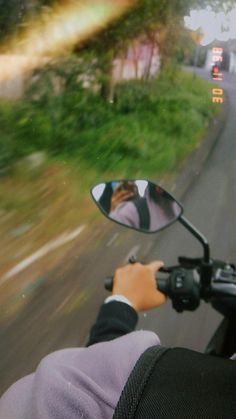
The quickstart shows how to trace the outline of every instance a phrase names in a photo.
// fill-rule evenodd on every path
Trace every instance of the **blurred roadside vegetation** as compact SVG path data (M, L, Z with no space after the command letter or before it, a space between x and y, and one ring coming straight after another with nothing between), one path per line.
M59 160L70 160L72 164L82 164L88 168L93 167L100 175L109 172L126 175L149 175L155 177L176 168L181 160L198 144L209 121L218 110L211 100L211 85L206 82L173 68L157 79L148 81L136 80L117 84L114 89L114 99L112 103L104 100L97 92L98 80L94 80L86 73L86 79L74 72L76 57L63 65L66 70L66 76L62 71L58 63L52 64L36 75L23 100L16 102L0 102L0 124L1 128L0 147L0 168L2 172L16 161L34 152L44 150L50 156Z
M36 250L49 240L66 231L70 231L81 224L91 222L98 214L89 195L89 188L96 183L110 178L135 177L147 177L157 180L176 171L189 153L199 146L208 125L220 108L211 101L211 84L196 77L172 67L157 79L146 81L138 80L120 83L115 86L113 103L104 100L98 92L98 80L86 73L86 78L80 77L75 69L78 58L73 57L61 66L60 62L55 62L36 74L23 100L12 102L0 102L0 165L1 169L0 198L0 218L1 250L0 259L1 273L5 272L16 262Z
M187 155L198 146L209 123L219 109L211 100L211 84L179 70L177 63L187 63L194 52L194 46L183 26L183 17L191 7L206 5L206 0L174 1L138 0L135 6L127 13L104 28L92 38L73 46L59 58L55 58L43 68L35 71L27 86L25 96L17 102L0 101L0 225L1 245L0 264L5 272L14 263L29 254L60 233L94 219L95 213L93 204L89 197L88 190L95 183L109 178L122 177L149 177L155 180L177 170ZM122 57L131 41L140 38L157 43L160 52L161 68L157 79L134 80L113 85L112 66L115 57ZM8 41L29 24L26 18L46 10L50 14L53 6L64 1L38 0L32 1L22 0L21 5L15 0L1 0L0 5L2 27L0 31L1 53L8 53ZM43 163L33 170L26 158L39 152L44 153ZM83 2L92 4L91 0Z

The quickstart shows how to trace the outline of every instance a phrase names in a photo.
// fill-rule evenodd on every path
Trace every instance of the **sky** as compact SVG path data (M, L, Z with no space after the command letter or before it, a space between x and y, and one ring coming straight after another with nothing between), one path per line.
M201 42L201 45L206 45L210 44L214 40L222 41L226 41L230 39L236 39L236 7L230 12L226 15L226 14L222 12L218 13L213 12L210 8L203 10L192 10L189 16L185 16L185 24L188 28L192 30L196 30L200 27L203 29L204 37Z

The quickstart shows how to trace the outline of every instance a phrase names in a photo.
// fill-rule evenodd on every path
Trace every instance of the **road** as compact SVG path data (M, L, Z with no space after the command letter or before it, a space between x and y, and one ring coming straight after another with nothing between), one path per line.
M115 267L125 260L129 252L136 251L141 260L163 259L166 264L174 263L179 255L200 256L203 250L197 241L178 223L157 235L146 236L117 227L107 228L107 222L101 218L104 228L92 232L87 246L83 245L82 253L78 260L76 243L70 254L66 255L61 266L53 272L49 272L46 279L39 288L35 289L28 298L28 302L18 316L7 323L1 324L0 339L0 394L15 380L33 371L42 357L48 353L59 348L82 345L86 342L90 326L95 318L99 306L107 294L103 289L103 278L114 271ZM234 222L236 203L236 166L234 161L236 153L236 75L225 74L222 86L228 94L229 112L225 128L220 137L203 169L182 199L185 210L185 216L201 231L209 238L213 257L234 261L236 260L236 231ZM157 310L141 315L138 327L153 330L158 333L165 346L183 346L197 350L203 351L213 331L221 320L221 316L212 310L208 305L204 304L194 313L176 314L169 304ZM202 76L206 77L205 73L200 71Z
M236 167L235 163L236 143L236 123L235 119L236 111L236 75L224 74L224 79L222 86L227 93L229 102L229 112L224 130L217 142L204 168L190 188L182 201L185 209L185 215L210 241L212 257L230 261L236 261L236 237L235 220L236 198ZM163 343L168 346L178 345L201 351L205 348L214 330L221 320L221 316L216 313L207 305L202 303L200 308L194 313L177 314L171 309L171 305L162 308L156 313L149 313L140 321L140 325L144 328L150 327L159 333ZM193 256L198 256L201 252L201 247L181 225L176 225L163 235L163 240L158 246L154 246L149 256L152 260L159 257L174 263L179 254ZM210 78L204 71L198 70L198 74L205 78Z

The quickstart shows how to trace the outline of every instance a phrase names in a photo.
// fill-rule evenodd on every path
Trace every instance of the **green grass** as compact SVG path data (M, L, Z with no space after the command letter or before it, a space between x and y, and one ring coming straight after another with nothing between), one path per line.
M4 103L0 106L0 124L1 128L0 149L0 168L8 165L26 155L39 150L46 150L48 154L59 159L64 159L82 162L89 168L95 169L97 173L125 173L130 176L135 174L152 175L157 176L167 171L174 170L185 156L198 144L209 121L217 111L217 106L211 103L211 84L196 78L190 74L178 73L174 83L162 78L148 82L136 81L121 84L116 87L114 104L107 103L97 95L86 92L81 89L70 88L58 95L54 95L50 92L36 101L31 99L24 100L14 104Z
M198 146L209 123L220 108L211 101L211 84L193 77L189 74L179 73L173 82L164 78L147 82L137 81L120 84L115 88L115 100L113 104L107 103L98 96L73 85L56 95L50 87L40 96L40 87L36 99L29 94L23 100L13 103L5 101L0 102L0 176L6 174L0 178L0 230L1 240L0 263L0 276L52 239L67 231L72 231L81 224L92 225L99 214L89 194L89 189L98 182L114 178L131 177L151 178L157 180L164 175L175 172L188 154ZM34 275L42 276L46 270L54 267L69 249L70 243L45 257L34 269L34 272L24 276L24 280L6 283L5 290L1 295L1 304L9 310L8 299L28 287ZM36 170L32 170L24 158L34 152L43 150L46 155L46 161ZM10 308L10 312L19 306L13 304ZM84 234L89 236L90 228ZM80 246L78 252L84 247Z
M220 108L211 102L211 84L184 73L179 73L174 83L164 79L147 82L137 81L121 84L116 87L114 104L106 103L98 97L79 90L71 89L57 96L51 94L36 101L27 99L12 104L5 102L0 105L0 124L1 128L0 147L0 168L12 167L10 175L2 179L0 186L0 231L5 250L0 257L3 261L9 249L10 233L22 225L33 225L27 235L29 241L33 240L36 249L46 241L67 229L72 229L81 223L88 222L94 218L95 208L89 196L89 190L91 186L103 180L122 177L140 177L157 179L175 171L180 166L187 155L198 146L209 122ZM20 159L37 150L45 150L49 159L38 172L32 173Z
M122 84L116 87L114 104L104 102L99 97L74 88L57 95L48 94L36 101L28 98L15 103L1 102L0 107L0 170L11 167L8 174L1 178L0 187L0 230L1 240L0 263L0 276L48 242L66 231L70 232L82 224L96 226L95 220L102 222L88 191L94 184L105 180L126 177L142 177L157 180L165 175L173 174L182 163L186 156L199 146L209 122L221 107L211 103L211 85L188 74L179 73L173 84L163 78L146 83L137 81ZM56 265L69 249L71 243L47 255L40 264L34 267L34 272L24 275L24 280L6 283L5 290L1 295L1 305L9 310L8 298L13 298L29 286L36 271L39 277ZM30 168L24 157L33 152L44 150L47 156L46 160L36 171ZM91 236L89 227L83 234L83 242ZM19 305L12 304L10 310L16 310ZM77 253L82 250L84 246L78 246Z

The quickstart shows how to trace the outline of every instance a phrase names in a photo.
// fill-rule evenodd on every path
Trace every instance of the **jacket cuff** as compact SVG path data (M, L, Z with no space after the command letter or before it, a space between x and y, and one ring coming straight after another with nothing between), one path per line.
M112 340L116 338L124 335L131 332L135 329L138 319L138 315L134 308L123 302L113 301L102 305L100 309L95 323L91 329L89 338L88 342L86 346L89 346L95 343Z

